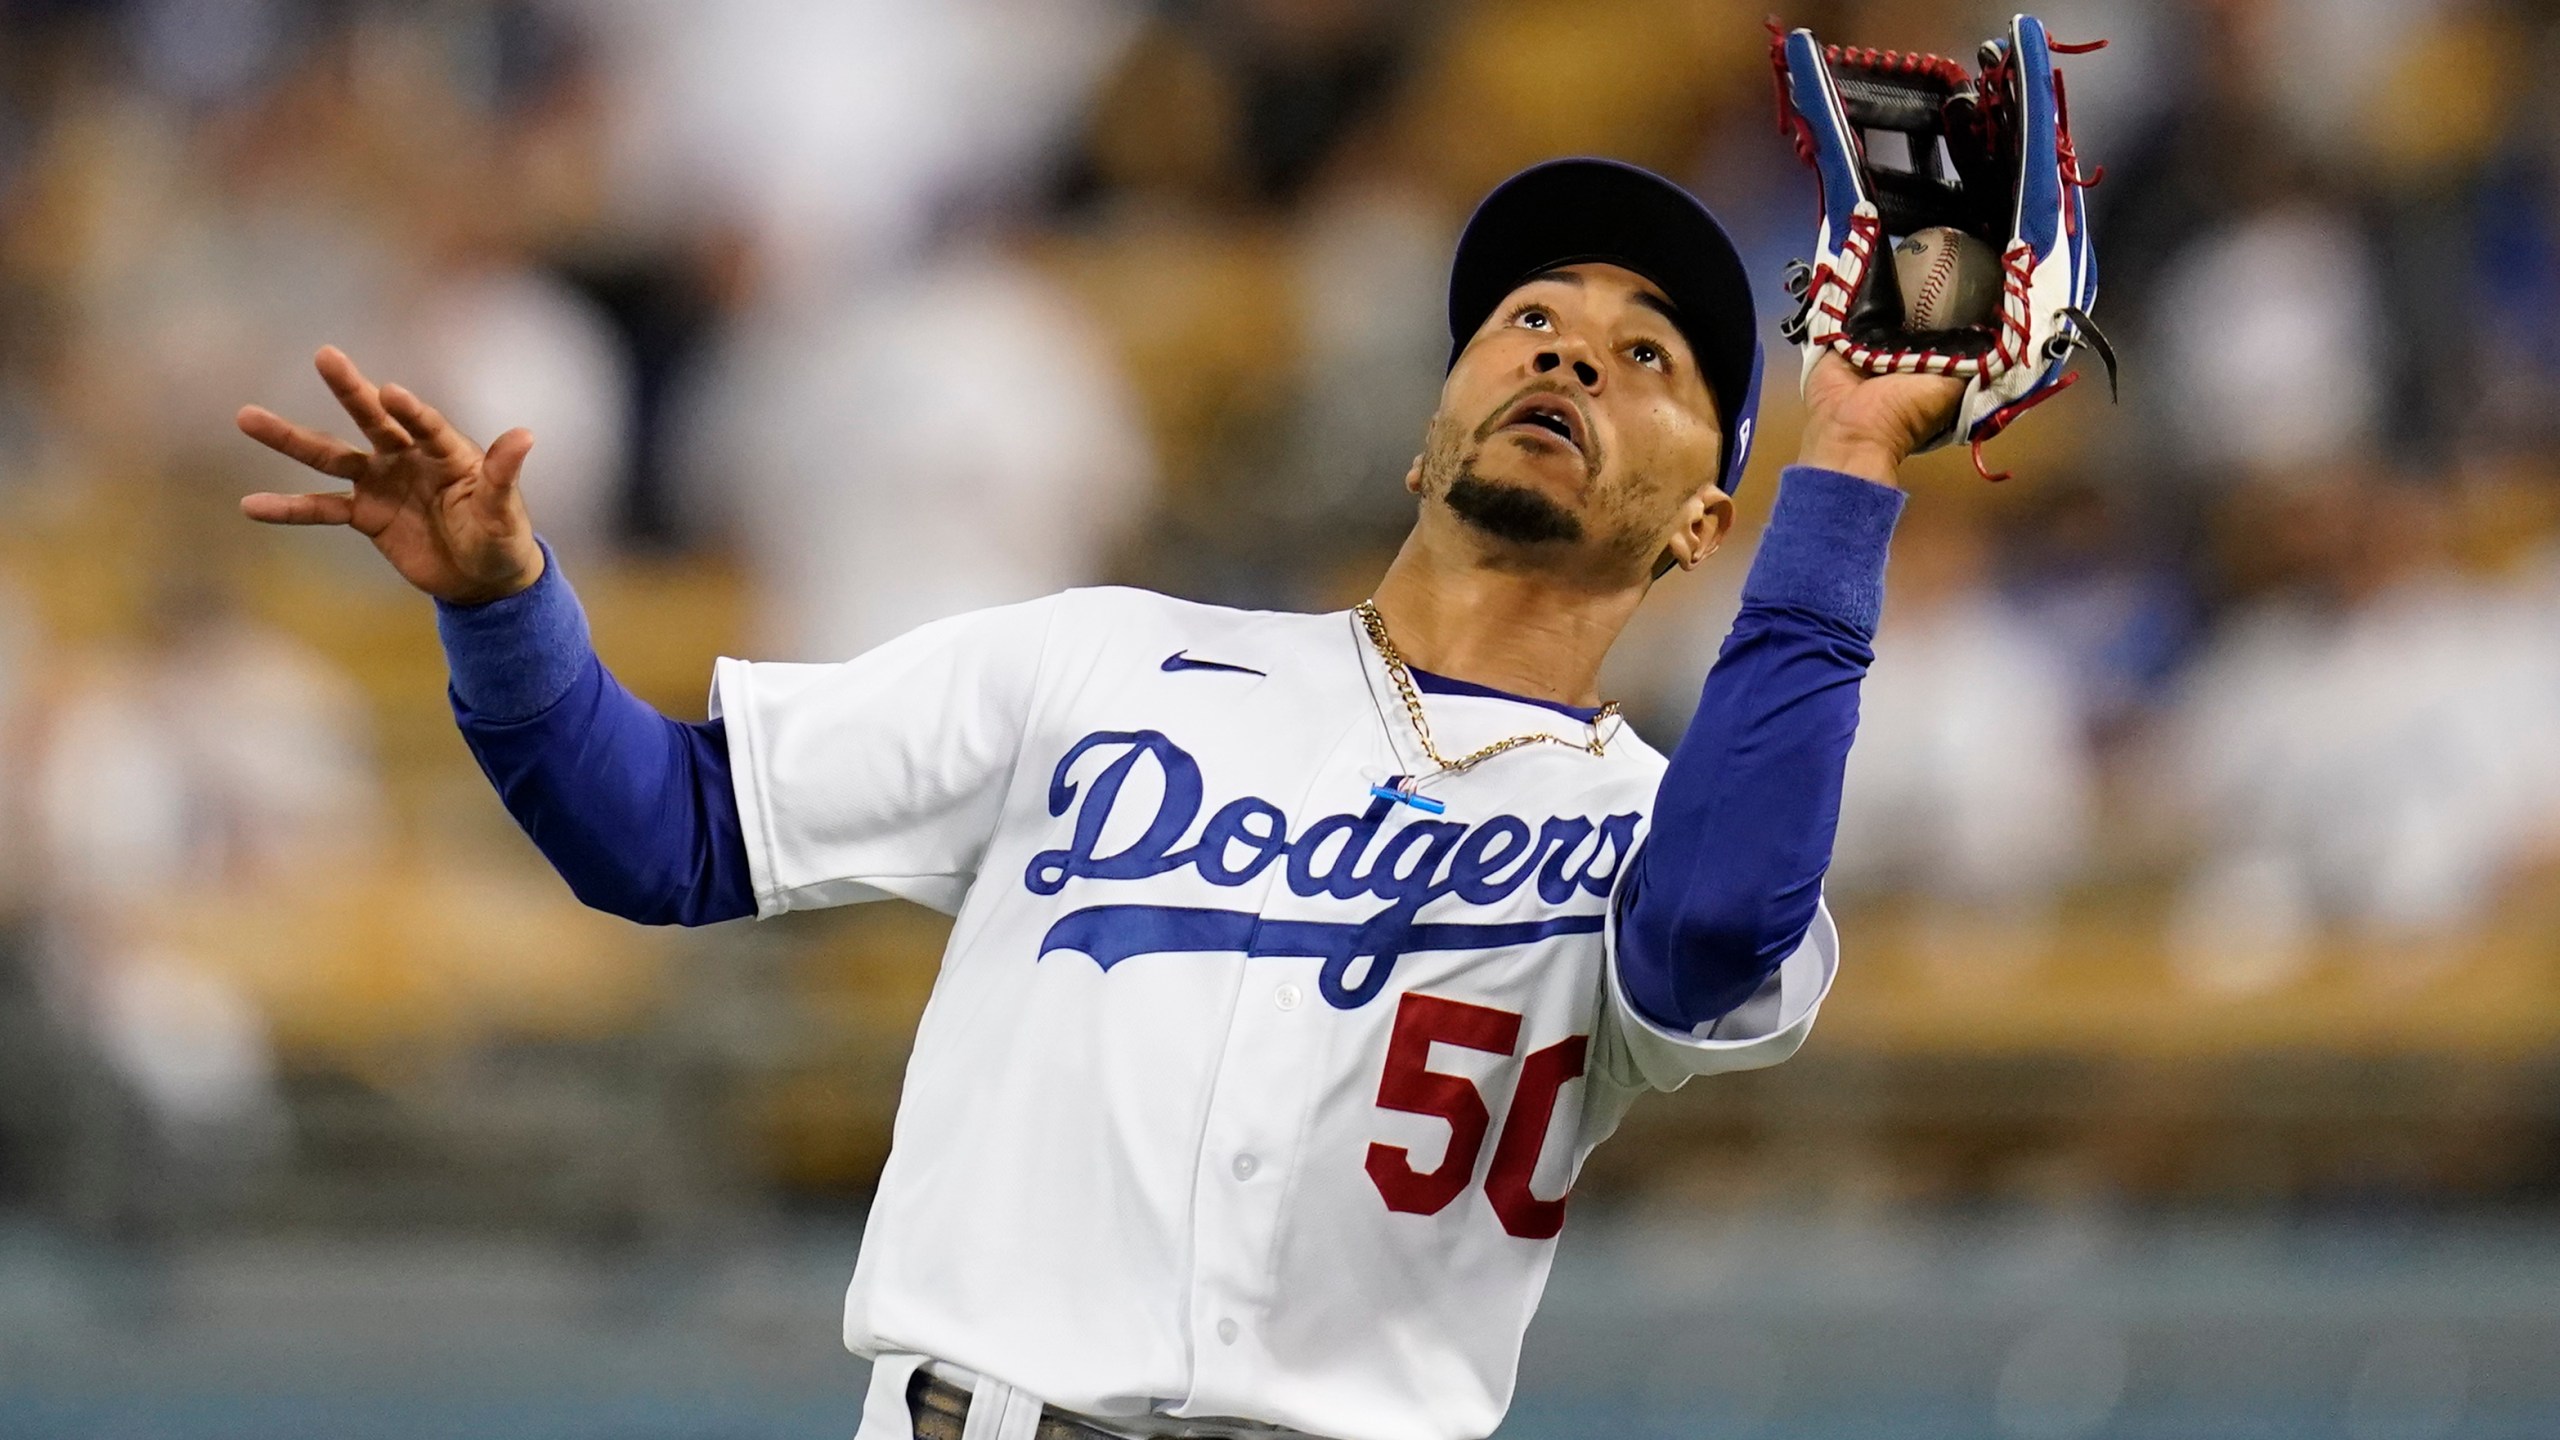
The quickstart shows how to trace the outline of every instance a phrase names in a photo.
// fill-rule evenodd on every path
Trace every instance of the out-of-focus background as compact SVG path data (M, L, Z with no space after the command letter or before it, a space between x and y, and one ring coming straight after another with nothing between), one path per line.
M1472 199L1517 165L1565 152L1629 157L1691 182L1776 283L1809 238L1813 193L1775 130L1761 7L1732 0L12 0L0 5L0 1436L68 1437L842 1437L863 1373L834 1343L835 1314L943 923L885 906L673 935L585 914L513 831L449 727L428 610L348 534L255 530L234 499L297 478L230 430L242 401L332 420L307 358L334 341L475 430L536 429L527 489L621 676L673 712L698 716L714 654L840 658L935 615L1103 580L1248 606L1336 607L1362 595L1411 515L1399 481L1437 390L1446 251ZM1793 1064L1647 1102L1587 1174L1506 1436L2546 1436L2560 1432L2560 84L2560 5L2432 0L2055 0L2054 31L2114 47L2066 64L2126 392L2085 383L1994 444L1998 488L1946 453L1918 463L1832 881L1850 958L1817 1036ZM1714 651L1797 420L1779 382L1727 555L1658 593L1608 683L1667 749ZM1793 8L1830 38L1964 56L2007 20L1998 7L1877 1Z

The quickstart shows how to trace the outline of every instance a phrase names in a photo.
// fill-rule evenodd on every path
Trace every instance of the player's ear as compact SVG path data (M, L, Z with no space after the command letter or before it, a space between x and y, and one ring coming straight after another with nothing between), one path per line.
M1719 486L1709 483L1683 501L1667 544L1667 554L1682 569L1693 569L1718 550L1729 532L1734 518L1734 503Z
M1422 472L1423 458L1418 452L1410 465L1404 480L1404 484L1409 493L1419 496L1422 492Z

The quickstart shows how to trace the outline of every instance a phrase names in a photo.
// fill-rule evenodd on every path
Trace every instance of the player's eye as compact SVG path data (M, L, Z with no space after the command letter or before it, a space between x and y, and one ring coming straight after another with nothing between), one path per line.
M1671 363L1669 353L1661 346L1649 340L1639 340L1630 347L1629 354L1638 364L1662 372L1668 372Z
M1552 331L1554 327L1553 317L1545 308L1535 305L1524 305L1514 313L1513 323L1532 330L1543 331Z

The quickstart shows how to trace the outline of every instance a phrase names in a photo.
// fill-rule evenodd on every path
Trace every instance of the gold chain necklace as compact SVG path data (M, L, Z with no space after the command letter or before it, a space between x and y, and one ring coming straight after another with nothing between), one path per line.
M1374 600L1362 600L1355 610L1373 647L1377 650L1400 696L1424 755L1437 767L1436 773L1463 772L1506 751L1537 743L1555 743L1596 756L1605 756L1605 740L1600 730L1603 723L1619 714L1618 702L1606 701L1589 721L1589 740L1578 742L1548 733L1519 734L1487 745L1454 761L1444 757L1435 745L1419 693L1408 666L1391 639ZM1412 782L1408 782L1404 793L1409 794Z

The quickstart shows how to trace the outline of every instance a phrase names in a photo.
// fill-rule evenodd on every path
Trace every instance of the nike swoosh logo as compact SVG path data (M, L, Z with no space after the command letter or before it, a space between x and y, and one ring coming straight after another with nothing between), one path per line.
M1161 665L1161 670L1168 673L1190 670L1225 671L1267 677L1267 672L1239 665L1189 657L1186 652L1178 651L1164 659Z

